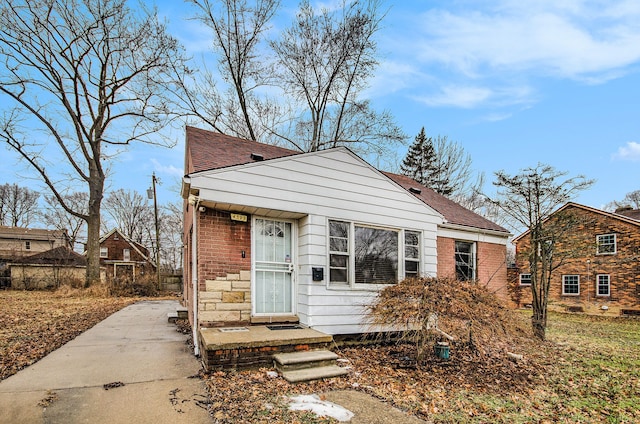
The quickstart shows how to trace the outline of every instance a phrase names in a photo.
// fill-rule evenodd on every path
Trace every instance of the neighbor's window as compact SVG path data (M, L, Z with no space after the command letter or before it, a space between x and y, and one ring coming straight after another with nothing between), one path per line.
M126 261L130 261L130 249L123 249L123 260Z
M523 273L519 275L519 281L520 285L531 285L531 274L529 273Z
M579 282L579 275L563 275L563 295L580 295Z
M107 258L108 256L108 248L106 247L100 247L100 257L103 258Z
M421 233L413 231L404 231L405 263L405 277L419 277L420 269L419 265L420 261L420 235Z
M475 245L473 242L457 241L455 243L455 264L456 278L461 281L470 281L475 280Z
M610 275L600 274L598 275L597 276L597 295L600 296L610 296Z
M25 241L25 250L31 250L31 242L29 241Z
M597 249L597 254L616 254L616 234L606 234L604 235L596 235Z
M355 242L354 246L355 250L354 254L355 260L355 283L364 284L390 284L398 282L398 231L369 227L355 226Z
M349 240L350 224L347 222L333 221L329 221L329 256L330 262L329 267L330 271L329 280L332 283L348 283L349 269Z

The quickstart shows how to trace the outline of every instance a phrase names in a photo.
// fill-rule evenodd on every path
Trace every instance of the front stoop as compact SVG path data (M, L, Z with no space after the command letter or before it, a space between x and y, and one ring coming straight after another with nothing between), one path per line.
M336 361L338 357L335 353L327 350L315 350L313 351L307 351L277 354L273 355L275 367L288 382L294 383L341 376L347 374L349 371L336 365Z

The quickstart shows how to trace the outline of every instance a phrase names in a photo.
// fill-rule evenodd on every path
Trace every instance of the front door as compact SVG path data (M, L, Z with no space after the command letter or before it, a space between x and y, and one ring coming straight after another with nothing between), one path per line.
M266 219L262 218L256 218L254 228L254 255L255 261L254 266L255 274L253 290L253 311L255 315L293 315L293 272L294 268L293 257L293 227L291 222Z

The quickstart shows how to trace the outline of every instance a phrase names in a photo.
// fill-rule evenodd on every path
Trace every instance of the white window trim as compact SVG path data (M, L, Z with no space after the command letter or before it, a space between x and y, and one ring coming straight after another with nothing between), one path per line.
M100 247L100 253L99 257L102 258L108 258L108 248L106 247ZM104 251L104 255L103 253Z
M520 273L519 276L519 285L522 286L531 286L531 282L527 283L524 283L522 282L524 274L529 276L529 281L531 281L531 273Z
M25 250L31 250L31 241L25 241Z
M596 235L596 255L613 255L617 253L617 234L613 233L608 233L606 234L602 234ZM599 239L600 237L604 237L606 236L613 236L613 251L611 252L601 252L599 251L600 245Z
M611 279L610 274L597 274L596 277L596 285L595 290L597 298L598 297L602 297L602 298L611 296ZM608 285L607 283L608 289L608 293L606 294L600 294L599 291L600 282L599 281L601 276L606 276L608 279Z
M562 295L565 296L580 296L580 276L577 274L565 274L563 275L562 276ZM577 277L577 283L578 289L577 293L566 293L565 290L565 277L571 277L569 276L574 277L573 276Z
M394 284L382 284L360 283L355 283L355 227L366 227L398 232L398 259L397 278L398 282L402 281L405 277L405 238L404 231L412 231L419 234L418 271L421 276L424 268L423 257L423 231L417 229L407 228L396 228L370 224L338 218L328 218L326 222L326 269L328 270L326 278L326 285L327 289L348 289L356 291L360 290L365 291L377 291ZM348 243L348 275L346 283L338 282L331 282L330 278L330 221L343 222L349 224Z

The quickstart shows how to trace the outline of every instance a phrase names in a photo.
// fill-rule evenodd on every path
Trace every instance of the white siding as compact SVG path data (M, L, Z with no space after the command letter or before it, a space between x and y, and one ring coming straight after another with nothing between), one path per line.
M346 149L334 149L202 173L192 176L191 187L199 190L200 199L205 204L249 213L298 217L297 275L295 279L297 286L297 312L301 323L331 334L348 334L366 331L363 306L372 301L380 287L367 290L344 287L329 287L327 283L329 275L328 258L328 220L333 219L397 229L406 229L423 231L421 272L431 275L436 275L436 233L438 224L442 223L442 216L360 159ZM324 268L324 281L312 282L312 267Z

